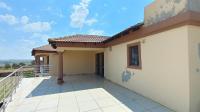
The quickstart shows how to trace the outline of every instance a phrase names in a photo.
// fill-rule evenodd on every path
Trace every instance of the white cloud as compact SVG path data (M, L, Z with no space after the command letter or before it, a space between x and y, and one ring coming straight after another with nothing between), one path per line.
M22 16L21 19L21 23L24 24L28 24L29 20L30 19L26 16Z
M27 46L25 47L29 46L33 46L37 43L33 40L29 39L21 39L20 41L24 43L26 43Z
M86 24L90 26L97 22L98 20L93 18L91 19L89 19L85 21L85 25Z
M19 18L15 17L14 15L6 14L4 15L0 15L0 22L4 22L8 24L13 26L17 26L23 29L24 31L29 32L35 33L38 32L44 32L49 31L51 30L51 26L52 22L43 22L39 21L35 22L30 22L29 17L25 16L23 16Z
M92 0L81 0L79 4L77 5L73 5L73 11L70 16L71 21L70 23L71 27L76 28L82 28L85 24L87 25L91 25L97 22L97 20L95 19L90 19L88 20L87 18L89 14L89 10L88 8L91 1Z
M6 4L7 3L1 2L0 3L0 8L8 10L11 10L11 7Z
M6 15L0 15L0 22L4 22L10 25L14 25L18 23L18 21L16 17L12 15L8 14L4 14Z
M52 16L56 16L60 18L66 17L65 16L63 13L62 9L57 8L59 9L55 8L52 8L51 6L49 6L43 10L49 12L47 13L54 15Z
M40 43L44 43L42 44L46 43L44 44L48 43L48 39L51 38L48 34L44 33L33 33L27 38L24 39L35 41L33 42L36 42L37 44Z
M88 33L91 35L103 35L105 32L102 30L90 29Z
M40 33L34 33L31 37L32 39L37 38L39 38L45 41L46 43L47 41L50 37L49 35Z
M25 31L30 32L41 32L50 31L51 29L51 24L48 22L42 22L38 21L40 22L34 22L25 24L23 28L24 28Z

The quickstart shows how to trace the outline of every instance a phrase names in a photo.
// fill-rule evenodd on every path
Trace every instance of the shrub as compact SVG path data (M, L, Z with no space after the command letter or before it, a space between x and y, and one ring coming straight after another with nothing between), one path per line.
M4 68L7 69L11 68L11 65L9 64L5 64Z

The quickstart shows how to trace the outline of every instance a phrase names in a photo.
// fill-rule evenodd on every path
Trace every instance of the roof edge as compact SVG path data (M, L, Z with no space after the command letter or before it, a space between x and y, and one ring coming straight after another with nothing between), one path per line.
M139 23L124 30L119 33L116 34L107 39L100 43L102 43L106 45L104 46L109 46L118 44L122 43L136 39L155 34L168 30L182 26L187 25L191 25L200 26L200 14L199 12L191 11L186 11L186 12L179 14L175 16L169 18L160 22L153 24L149 26L144 26L144 23ZM134 36L128 39L118 39L120 38L130 33L130 32L134 32ZM50 44L55 48L57 43L62 43L60 42L53 41L50 37L50 39L48 39L49 43ZM92 43L90 42L85 42L88 43ZM68 43L72 43L74 42L70 42ZM79 43L78 41L77 43ZM80 43L82 43L81 41ZM74 44L76 44L75 42Z

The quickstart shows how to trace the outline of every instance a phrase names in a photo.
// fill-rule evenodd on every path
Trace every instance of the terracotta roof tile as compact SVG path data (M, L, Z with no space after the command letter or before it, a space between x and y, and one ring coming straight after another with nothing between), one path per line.
M95 43L99 43L104 41L108 39L110 37L105 36L91 35L81 35L80 34L76 35L66 36L62 38L57 38L49 39L49 41L54 42L86 42Z
M53 47L49 44L50 45L46 45L36 48L35 48L32 50L39 51L56 51L56 49L52 48Z

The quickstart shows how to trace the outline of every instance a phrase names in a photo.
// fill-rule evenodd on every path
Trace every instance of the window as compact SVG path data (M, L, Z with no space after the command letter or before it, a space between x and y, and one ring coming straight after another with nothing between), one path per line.
M141 69L142 68L141 63L141 48L140 43L132 43L134 44L129 44L127 47L127 51L128 55L127 53L128 59L127 58L128 63L128 68Z

